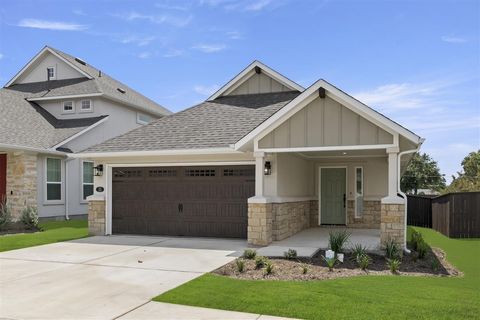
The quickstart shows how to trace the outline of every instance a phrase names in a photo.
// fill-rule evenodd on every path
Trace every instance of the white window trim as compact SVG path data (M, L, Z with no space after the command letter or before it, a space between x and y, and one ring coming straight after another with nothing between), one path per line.
M357 169L361 169L361 181L362 187L362 191L361 195L363 200L364 198L364 193L365 195L364 188L365 184L364 183L364 168L361 166L356 166L354 170L355 170L355 176L354 174L355 179L354 190L355 206L354 211L355 209L355 215L354 213L355 218L362 218L363 216L363 210L361 214L358 214L357 209L358 205L357 204Z
M45 185L44 194L44 204L47 205L57 205L64 204L64 174L65 176L64 168L64 164L62 160L62 158L56 157L46 157L44 161L44 172L45 176L44 177L44 187ZM48 182L48 174L47 172L48 168L47 159L56 159L60 160L60 182ZM60 200L48 200L47 197L47 185L49 184L60 184Z
M145 114L137 112L137 123L143 125L149 124L152 121L148 122L144 121L140 119L140 116L144 115L145 116L150 117L152 120L153 118Z
M71 114L76 112L75 107L75 101L71 100L66 100L68 101L63 101L62 104L62 114ZM72 104L72 110L65 110L65 104L69 102L73 103Z
M81 204L86 203L88 203L88 200L85 199L84 192L84 185L90 185L94 186L94 182L90 183L85 183L84 180L84 163L92 163L94 166L94 162L92 161L88 161L84 160L82 161L81 162L81 196L80 202ZM95 194L95 191L94 192Z
M49 69L53 69L53 76L48 79L54 79L58 78L56 76L56 67L54 66L49 66L48 65L47 70ZM47 76L48 78L48 75Z
M89 113L93 112L93 101L90 99L82 99L81 101L80 99L79 113ZM89 101L90 103L90 108L88 109L84 109L82 108L83 104L83 101Z

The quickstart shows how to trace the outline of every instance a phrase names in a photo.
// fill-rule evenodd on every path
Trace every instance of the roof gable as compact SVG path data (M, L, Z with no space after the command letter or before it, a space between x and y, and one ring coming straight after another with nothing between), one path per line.
M259 140L263 138L305 107L311 102L318 97L320 88L325 89L326 95L376 126L393 135L400 135L414 143L418 144L422 142L422 138L383 115L364 104L322 79L313 84L275 114L253 130L235 144L235 149L240 150L245 146L255 139Z
M303 92L304 88L276 71L267 66L259 61L254 61L236 76L207 99L212 100L222 96L245 94L255 94L281 92L294 91Z

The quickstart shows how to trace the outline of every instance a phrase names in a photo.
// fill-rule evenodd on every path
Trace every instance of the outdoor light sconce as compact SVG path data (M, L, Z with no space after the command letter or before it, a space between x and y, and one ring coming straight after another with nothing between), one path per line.
M264 167L264 174L267 175L271 175L271 163L270 161L266 161Z
M103 166L104 165L100 164L93 168L94 170L94 175L97 176L102 176L103 174Z

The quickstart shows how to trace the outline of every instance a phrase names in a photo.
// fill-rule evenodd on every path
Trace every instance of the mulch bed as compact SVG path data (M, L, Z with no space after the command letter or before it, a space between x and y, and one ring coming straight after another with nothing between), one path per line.
M241 273L237 271L236 262L233 261L212 272L216 274L233 278L251 280L296 280L300 281L313 280L323 280L356 276L375 275L392 275L387 265L386 257L376 254L369 254L371 260L368 270L364 271L360 269L350 253L346 253L344 262L336 265L333 271L329 271L321 256L325 252L322 250L310 259L302 259L288 260L281 258L271 258L270 261L274 264L273 274L265 275L265 269L256 269L254 260L245 260L245 271ZM440 249L434 248L428 251L425 259L415 259L414 254L402 257L399 272L395 275L422 276L456 276L463 275L445 260L445 253ZM435 272L432 267L432 261L437 260L439 267ZM308 268L307 274L303 274L303 267L305 264Z
M27 229L23 223L19 222L12 222L14 223L9 223L7 227L4 229L0 229L0 235L16 234L27 233L32 233L37 232L42 230L40 229Z

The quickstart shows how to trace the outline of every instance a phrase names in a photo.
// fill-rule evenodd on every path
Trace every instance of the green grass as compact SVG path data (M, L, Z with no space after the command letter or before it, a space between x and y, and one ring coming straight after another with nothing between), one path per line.
M446 319L480 319L480 239L464 240L448 238L430 229L414 228L422 232L426 241L432 246L442 248L447 254L447 259L465 273L464 277L447 278L433 277L387 276L365 276L323 281L296 282L292 281L255 281L237 280L211 274L207 274L159 296L153 299L156 301L272 315L310 319Z
M68 221L51 221L39 224L44 231L25 234L18 234L4 235L0 236L0 252L5 251L29 247L46 244L81 238L88 236L87 220L72 220Z

